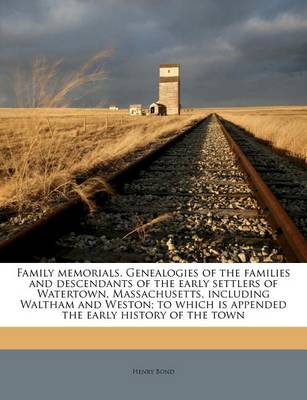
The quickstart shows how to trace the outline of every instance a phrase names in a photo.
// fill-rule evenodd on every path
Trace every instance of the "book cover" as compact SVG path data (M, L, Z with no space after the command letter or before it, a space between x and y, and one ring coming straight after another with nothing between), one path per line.
M6 400L75 399L180 399L193 398L252 400L261 397L277 400L306 398L307 336L307 174L306 163L307 139L306 52L307 8L303 1L206 1L36 0L0 2L0 368L0 397Z

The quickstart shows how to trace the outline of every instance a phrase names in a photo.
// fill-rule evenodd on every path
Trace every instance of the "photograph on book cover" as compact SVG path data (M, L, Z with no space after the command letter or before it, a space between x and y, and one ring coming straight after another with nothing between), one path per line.
M245 1L209 0L100 0L0 0L0 394L6 399L90 398L96 396L139 398L159 396L182 399L193 393L206 393L210 398L251 399L261 396L279 400L305 397L303 371L307 370L307 89L307 6L304 0Z

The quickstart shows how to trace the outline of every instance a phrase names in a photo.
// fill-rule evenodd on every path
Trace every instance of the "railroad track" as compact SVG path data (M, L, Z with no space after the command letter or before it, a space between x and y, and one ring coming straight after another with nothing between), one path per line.
M242 151L260 175L263 180L280 202L282 206L301 232L306 239L307 237L307 170L302 168L285 157L273 151L266 145L258 141L246 133L243 129L228 121L220 119L223 125L229 134L238 145Z
M231 136L217 116L212 115L199 125L153 152L118 174L110 178L111 185L116 187L118 194L110 196L104 194L97 199L98 207L96 213L84 214L81 202L74 200L35 226L0 244L0 259L9 261L92 262L264 262L307 261L306 242L284 209L240 151L232 137L236 130L231 128ZM261 152L262 163L257 164L258 169L269 163ZM58 233L65 223L70 230L63 234ZM244 149L244 140L236 138ZM301 228L304 233L305 226L302 222Z

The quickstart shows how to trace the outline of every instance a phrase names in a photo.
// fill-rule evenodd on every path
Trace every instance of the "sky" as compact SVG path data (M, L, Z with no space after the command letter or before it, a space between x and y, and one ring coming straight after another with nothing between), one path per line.
M26 70L35 56L44 55L52 62L63 58L63 73L70 73L96 53L105 49L112 49L112 53L104 62L107 78L95 93L75 105L87 106L115 104L124 108L131 103L149 104L158 98L158 67L160 63L181 63L182 105L186 107L202 107L307 104L307 0L301 0L0 0L0 106L15 106L11 85L12 72L17 66Z

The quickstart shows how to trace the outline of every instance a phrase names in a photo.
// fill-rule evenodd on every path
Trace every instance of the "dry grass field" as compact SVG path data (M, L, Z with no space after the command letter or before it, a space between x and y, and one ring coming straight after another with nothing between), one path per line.
M127 110L112 111L99 108L69 108L75 99L83 97L96 90L107 75L103 64L109 56L109 51L103 51L95 55L74 71L67 75L61 72L62 61L50 62L45 58L40 56L35 58L29 71L17 69L12 82L18 108L0 108L0 208L10 207L18 211L31 209L46 208L53 204L64 201L77 193L85 200L89 189L86 185L77 185L77 176L90 176L89 172L98 167L108 165L122 159L137 150L144 149L156 141L175 134L193 124L204 113L195 113L178 117L130 117ZM93 186L97 186L97 179L92 178ZM98 184L105 184L100 179Z
M70 197L76 192L80 193L80 187L76 186L75 177L79 174L83 174L95 167L113 162L138 149L144 148L150 144L162 138L168 137L189 126L205 113L174 117L130 117L126 110L112 111L101 109L40 108L34 109L28 109L0 109L0 207L10 206L20 209L48 204L56 198L62 201Z
M76 176L83 174L100 165L106 165L121 159L136 150L144 148L158 140L175 134L211 112L216 112L225 118L243 127L257 137L269 142L275 147L307 161L307 107L261 107L257 108L190 109L184 111L180 117L129 117L127 110L111 111L104 109L44 108L28 108L0 109L0 208L8 206L19 210L31 207L47 206L54 201L63 201L76 193L83 195L76 183Z
M256 137L269 142L275 148L285 151L291 155L307 162L307 107L299 106L295 107L270 107L248 108L219 109L214 111L221 115L223 118L227 119L244 128Z

